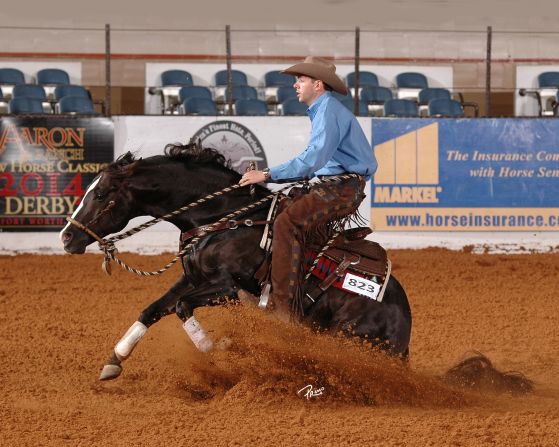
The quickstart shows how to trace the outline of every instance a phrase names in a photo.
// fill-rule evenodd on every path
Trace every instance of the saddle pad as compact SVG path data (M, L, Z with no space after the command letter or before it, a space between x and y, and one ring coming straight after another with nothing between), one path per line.
M332 283L332 286L341 289L347 290L342 287L347 272L359 277L367 279L371 279L375 277L377 283L381 285L386 276L387 270L387 258L386 251L376 242L364 240L356 241L351 241L341 240L337 246L329 248L321 257L312 272L313 276L323 280L336 269L344 257L351 260L356 263L349 266L347 270L338 278ZM305 261L308 269L311 266L319 251L316 247L314 247L305 252Z

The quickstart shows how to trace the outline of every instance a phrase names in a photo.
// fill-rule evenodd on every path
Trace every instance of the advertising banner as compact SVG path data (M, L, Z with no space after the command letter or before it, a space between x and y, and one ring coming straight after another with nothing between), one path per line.
M505 119L372 119L372 143L379 165L372 188L371 221L375 230L390 231L559 231L559 120Z
M114 156L114 128L112 120L104 118L58 117L8 117L0 119L0 231L58 231L66 224L65 217L73 212L85 192L87 186L102 168L112 161Z

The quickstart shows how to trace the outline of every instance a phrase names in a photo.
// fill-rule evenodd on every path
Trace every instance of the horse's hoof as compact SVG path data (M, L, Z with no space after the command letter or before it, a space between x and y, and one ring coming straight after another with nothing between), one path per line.
M108 364L104 366L99 378L99 380L103 381L107 380L111 380L116 378L120 375L122 371L122 367L118 365Z

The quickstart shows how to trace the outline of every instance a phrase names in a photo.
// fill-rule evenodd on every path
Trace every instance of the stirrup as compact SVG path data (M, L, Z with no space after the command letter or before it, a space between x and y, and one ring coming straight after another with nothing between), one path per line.
M270 283L266 283L262 289L261 295L260 296L260 300L258 306L261 309L266 309L268 305L270 296L271 285Z

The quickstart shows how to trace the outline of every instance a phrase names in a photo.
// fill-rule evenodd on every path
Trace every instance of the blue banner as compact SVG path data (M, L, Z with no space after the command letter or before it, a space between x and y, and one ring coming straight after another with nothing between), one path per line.
M559 231L559 120L549 119L372 119L372 144L379 163L374 179L372 195L372 222L377 229L403 231Z

